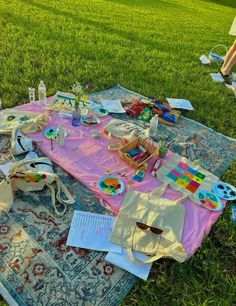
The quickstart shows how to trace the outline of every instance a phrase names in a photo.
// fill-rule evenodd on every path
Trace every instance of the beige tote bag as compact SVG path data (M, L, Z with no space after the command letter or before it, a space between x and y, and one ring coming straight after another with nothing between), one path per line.
M75 201L71 195L66 187L59 178L57 174L53 173L52 163L48 158L44 157L41 158L24 160L14 163L9 172L9 177L5 178L0 184L0 194L3 195L4 193L4 197L1 197L1 208L9 209L13 203L13 191L20 190L24 192L37 191L41 191L45 186L49 188L51 195L51 201L57 215L61 216L66 212L67 206L75 203ZM63 209L58 209L56 202L63 204ZM61 195L63 191L64 196Z
M182 263L186 258L187 254L185 251L184 247L181 243L182 229L184 223L185 209L180 203L186 199L186 196L176 200L169 200L162 197L168 185L169 184L164 184L151 193L145 193L129 190L126 195L121 208L109 240L127 249L128 254L131 260L135 262L139 262L141 261L134 256L134 251L141 252L149 256L149 259L140 262L147 263L152 262L162 257L171 257Z

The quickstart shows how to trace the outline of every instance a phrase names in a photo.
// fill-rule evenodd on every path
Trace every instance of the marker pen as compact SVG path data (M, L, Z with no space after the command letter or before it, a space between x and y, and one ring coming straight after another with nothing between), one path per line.
M153 167L151 171L151 176L155 176L156 172L158 169L161 163L161 160L159 159L157 159L153 166Z

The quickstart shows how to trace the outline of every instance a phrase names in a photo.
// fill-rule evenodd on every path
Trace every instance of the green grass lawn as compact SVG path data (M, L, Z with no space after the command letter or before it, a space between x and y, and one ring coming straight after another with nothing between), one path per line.
M48 89L48 95L54 94L57 90L68 91L75 80L84 83L91 81L95 84L95 90L99 90L117 83L147 96L187 98L192 102L195 111L184 114L230 137L236 137L236 102L233 96L224 85L213 83L208 73L219 70L218 66L208 67L201 65L198 59L201 54L207 54L215 44L222 43L230 47L234 38L227 35L236 12L236 0L201 1L197 0L56 0L0 0L0 96L5 106L20 104L28 100L28 86L37 87L40 79L44 80ZM214 227L209 236L205 239L201 248L190 260L182 264L166 260L155 263L148 282L140 281L123 301L123 305L215 305L236 305L236 227L231 220L231 204ZM222 178L236 186L236 162Z

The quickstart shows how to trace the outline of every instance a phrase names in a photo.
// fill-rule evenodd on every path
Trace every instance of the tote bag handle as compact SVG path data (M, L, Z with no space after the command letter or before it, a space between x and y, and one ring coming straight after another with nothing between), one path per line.
M169 184L168 182L166 183L164 183L160 186L159 186L152 191L151 194L152 196L156 196L157 195L161 197L163 195L167 188Z
M149 256L149 258L144 260L138 259L131 248L129 248L127 249L127 253L131 261L138 264L144 264L151 263L165 256L167 257L172 254L175 253L175 257L179 262L183 262L185 260L185 256L183 256L183 253L177 250L178 247L183 248L182 244L175 242L169 247L163 248L159 253L157 248L156 254L152 256ZM157 253L158 251L158 255Z
M52 204L54 208L57 215L60 216L64 215L65 211L66 213L67 205L71 205L75 203L75 201L68 191L67 189L60 179L56 176L55 175L55 180L57 187L57 194L55 191L55 186L54 188L53 184L45 184L49 189L51 193ZM63 204L63 206L64 206L62 210L58 210L56 203L56 199L57 199L59 203ZM62 190L66 197L66 199L63 199L61 196L61 192Z
M217 45L213 47L209 53L210 55L216 48L220 47L224 48L226 53L228 52L228 49L225 45L221 44L217 44Z

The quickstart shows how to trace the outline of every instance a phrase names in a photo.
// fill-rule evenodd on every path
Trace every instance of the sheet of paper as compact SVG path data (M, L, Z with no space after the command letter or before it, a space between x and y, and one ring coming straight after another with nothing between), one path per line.
M25 159L34 159L38 158L38 156L36 152L32 151L30 151L30 153L29 151L25 157Z
M124 113L126 112L122 105L121 104L120 100L118 99L113 99L107 100L109 99L103 99L105 100L101 100L101 102L103 106L108 112L113 113Z
M6 177L7 176L9 175L9 171L13 163L14 162L7 162L4 164L0 164L0 169Z
M109 237L112 231L113 225L116 217L79 211L74 211L74 213L71 224L68 236L67 243L68 246L72 246L100 251L104 251L121 252L121 247L109 241Z
M236 16L232 24L229 34L235 36L236 36Z
M93 102L92 102L90 106L90 110L95 109L93 108L101 107L101 105L97 103Z
M189 110L194 110L194 109L190 101L185 99L178 99L170 98L166 98L169 104L172 108L177 108Z
M213 81L218 82L222 82L220 83L224 82L224 78L222 77L220 73L210 73L211 77L212 77Z
M201 63L205 65L210 65L211 63L211 62L207 56L205 55L201 55L199 59L200 59Z
M105 260L127 271L144 280L146 280L147 279L151 269L152 263L146 264L137 264L131 261L128 256L127 253L126 249L122 248L121 253L117 254L118 253L109 252L105 258ZM135 255L138 259L143 260L147 259L148 257L140 253L136 252L135 251Z

